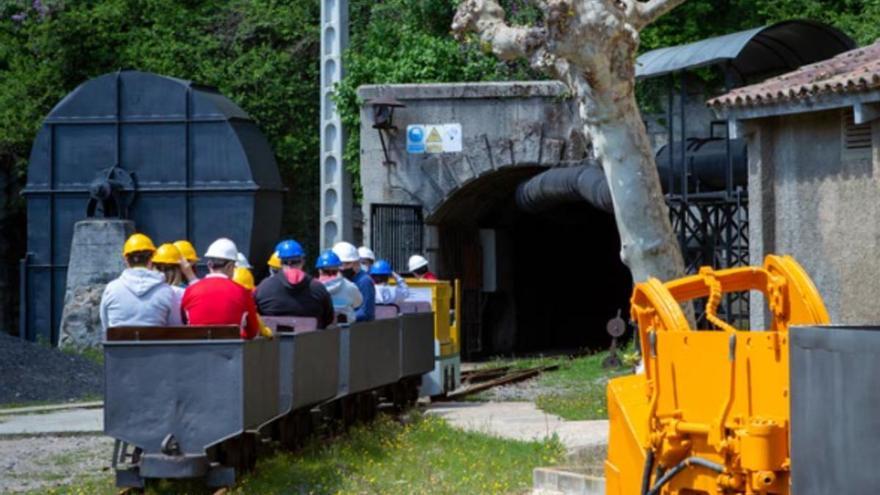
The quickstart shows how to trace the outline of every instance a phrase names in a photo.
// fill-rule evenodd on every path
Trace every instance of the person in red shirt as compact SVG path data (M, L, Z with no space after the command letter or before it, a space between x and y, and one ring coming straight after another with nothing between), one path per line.
M205 256L210 273L199 282L188 287L184 293L181 304L182 315L189 325L239 325L241 329L240 334L243 339L252 339L260 333L261 326L252 293L248 290L232 280L238 253L236 245L230 239L220 238L210 245Z
M420 255L414 255L409 258L408 265L409 270L412 275L413 276L418 279L432 281L438 281L436 275L429 270L429 264L427 259Z

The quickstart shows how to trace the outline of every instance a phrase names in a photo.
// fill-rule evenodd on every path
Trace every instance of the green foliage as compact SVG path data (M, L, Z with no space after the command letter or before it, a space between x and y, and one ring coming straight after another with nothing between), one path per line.
M440 418L413 413L403 422L382 414L373 424L353 428L348 434L332 439L316 438L301 451L294 453L283 452L259 460L255 472L244 477L230 492L237 494L279 494L298 493L321 494L382 494L405 493L432 494L489 494L520 493L528 490L531 484L531 474L534 467L557 464L564 458L564 448L556 439L539 442L520 442L454 429ZM115 493L111 478L80 479L71 485L49 490L50 494ZM196 493L211 493L196 483L164 482L147 490L147 494Z
M204 0L153 0L47 1L42 4L18 1L0 3L0 166L12 168L19 180L23 179L32 142L44 116L61 97L89 78L122 68L156 72L215 86L249 113L267 136L274 151L286 186L290 191L286 199L283 225L314 251L317 245L318 91L319 3L293 0Z
M508 366L515 370L542 366L559 365L556 371L545 371L535 379L534 387L538 389L535 399L536 406L548 413L557 415L568 420L607 419L606 388L609 379L629 373L630 368L619 368L605 369L602 364L608 356L608 352L604 351L590 355L573 359L566 357L544 357L520 359L497 359L485 364L487 368ZM473 398L477 400L486 400L486 392ZM492 395L492 400L498 400L498 395Z
M345 55L345 78L337 87L335 97L344 126L349 133L344 156L346 166L353 176L355 187L359 189L359 113L361 102L357 96L357 87L367 84L461 82L497 80L513 80L541 77L529 71L524 62L510 63L499 62L491 53L485 53L476 42L458 43L449 32L457 0L388 0L381 2L370 0L351 0L351 22L350 48ZM508 5L514 12L517 20L528 21L537 18L534 9L525 7L528 2L512 0Z

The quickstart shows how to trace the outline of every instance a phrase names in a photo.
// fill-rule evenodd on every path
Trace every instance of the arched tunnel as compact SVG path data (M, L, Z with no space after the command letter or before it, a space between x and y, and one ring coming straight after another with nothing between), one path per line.
M538 212L529 212L516 206L516 187L548 169L541 167L514 167L483 175L452 194L426 221L437 226L439 235L439 259L444 277L462 279L462 351L466 358L511 354L607 348L611 341L605 330L608 320L620 313L627 320L632 281L629 271L619 259L619 238L613 216L582 201L562 202Z

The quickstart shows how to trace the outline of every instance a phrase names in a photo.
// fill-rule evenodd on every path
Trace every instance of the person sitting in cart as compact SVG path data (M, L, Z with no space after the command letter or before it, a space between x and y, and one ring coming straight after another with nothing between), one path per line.
M255 295L260 314L266 316L292 316L317 318L317 328L325 328L334 322L335 316L331 297L324 285L314 279L303 270L305 252L296 240L284 240L276 246L276 251L283 267L280 272L265 279L257 286Z
M361 268L364 271L369 274L372 267L376 260L374 252L369 248L365 246L358 247L358 252L360 260Z
M321 254L315 264L319 274L318 281L324 284L331 296L336 315L343 315L346 323L352 323L356 321L355 309L363 304L363 299L359 288L353 283L340 275L341 262L339 258L331 249Z
M238 253L235 243L231 239L221 238L210 245L204 256L210 273L197 283L187 287L183 297L181 307L186 321L191 325L239 325L241 338L251 339L259 334L262 326L259 320L256 306L250 291L232 280Z
M385 260L378 260L373 266L370 272L371 277L374 281L376 294L376 304L389 305L396 305L400 307L401 303L408 297L409 293L408 287L405 281L400 275L393 271L391 264ZM388 280L393 277L395 281L395 286L389 285Z
M174 315L175 307L175 296L162 273L153 270L152 259L156 249L151 239L145 235L137 233L129 237L123 246L123 252L126 268L120 276L105 287L99 308L99 312L103 330L105 334L108 328L128 326L167 326L178 322Z
M354 283L360 291L363 299L363 304L355 310L356 321L373 321L375 318L375 290L373 282L368 273L361 269L360 256L357 249L353 244L346 242L339 242L333 246L332 250L339 258L342 263L341 270L344 277Z
M424 256L416 254L410 257L408 261L408 268L412 275L417 279L431 281L436 281L438 280L436 275L430 271L428 261Z
M173 243L185 260L179 265L184 279L180 285L184 288L200 280L195 272L195 267L199 259L193 246L188 240L179 240Z

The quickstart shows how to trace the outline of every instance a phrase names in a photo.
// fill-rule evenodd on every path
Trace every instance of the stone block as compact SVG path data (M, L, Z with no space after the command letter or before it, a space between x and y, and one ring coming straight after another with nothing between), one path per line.
M60 328L59 347L80 350L87 348L100 346L103 335L99 314L100 299L106 284L118 277L125 267L121 254L125 240L134 232L134 222L125 220L90 219L77 222L72 239L64 305Z

